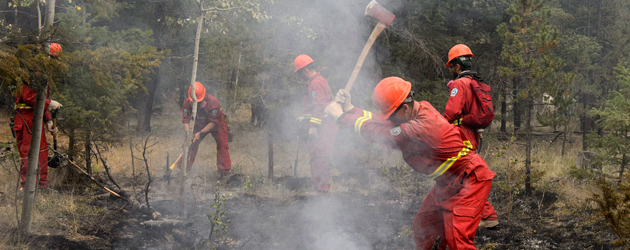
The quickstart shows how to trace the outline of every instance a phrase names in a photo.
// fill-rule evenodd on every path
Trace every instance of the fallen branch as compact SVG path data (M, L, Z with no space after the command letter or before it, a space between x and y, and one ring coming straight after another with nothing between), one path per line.
M63 155L63 157L67 159L69 163L77 169L82 173L86 175L96 184L105 190L109 192L115 196L119 198L129 202L129 201L126 197L122 196L114 191L110 189L103 184L98 181L75 163L68 158L67 156ZM58 153L57 151L53 149L49 149L56 153Z

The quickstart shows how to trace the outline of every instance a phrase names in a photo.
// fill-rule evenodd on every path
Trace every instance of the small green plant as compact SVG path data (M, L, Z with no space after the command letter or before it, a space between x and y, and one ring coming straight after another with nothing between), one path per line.
M208 213L208 218L211 225L211 228L209 236L209 246L216 250L216 246L213 246L213 242L217 244L217 246L226 243L228 230L231 223L226 217L226 211L225 209L226 199L224 195L220 195L219 190L219 183L218 181L215 190L215 196L213 202L210 206L215 210L209 214ZM219 238L213 241L213 236L217 237Z
M244 184L243 186L245 191L249 193L251 193L253 190L253 184L251 178L249 176L245 176Z

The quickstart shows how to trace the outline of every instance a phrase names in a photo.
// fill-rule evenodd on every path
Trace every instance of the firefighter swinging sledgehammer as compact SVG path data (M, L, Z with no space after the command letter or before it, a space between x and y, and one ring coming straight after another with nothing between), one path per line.
M207 93L205 87L199 82L195 82L195 94L197 98L198 106L193 134L192 142L189 149L187 168L189 172L195 160L199 145L204 138L209 134L214 138L217 146L217 168L222 177L230 173L231 165L231 161L229 153L228 139L227 116L221 109L221 106L217 98ZM191 91L189 87L188 97L184 102L182 109L182 122L186 132L189 130L190 116L192 109L192 102ZM170 173L176 166L181 168L182 154L167 170L166 176L170 177Z
M489 169L485 161L471 149L471 144L462 136L461 129L448 123L432 105L425 101L414 101L410 82L397 77L388 77L379 82L373 93L373 100L379 110L378 117L370 112L356 108L351 104L349 92L339 90L334 102L326 107L325 113L335 119L342 126L352 129L363 138L401 151L404 159L409 166L436 181L435 185L425 199L413 222L414 239L417 250L428 250L433 246L438 236L444 239L440 245L440 249L460 250L465 249L475 249L474 239L484 205L491 188L491 180L496 174Z

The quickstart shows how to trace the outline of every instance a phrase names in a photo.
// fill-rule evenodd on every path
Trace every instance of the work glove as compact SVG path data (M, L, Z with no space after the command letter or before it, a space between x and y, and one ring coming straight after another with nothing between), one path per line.
M344 89L340 89L337 93L335 98L335 102L341 104L344 112L348 112L350 110L354 108L354 107L351 102L351 96L349 92Z
M49 111L55 110L61 108L63 105L58 102L54 100L50 100L50 102L48 108Z
M316 140L318 138L317 129L314 127L310 127L309 130L309 138L312 140Z
M58 130L56 127L55 128L52 121L48 121L46 124L46 130L52 134L54 135L57 134Z
M324 112L327 116L332 117L336 120L338 118L344 113L343 110L342 106L338 103L334 101L333 101L325 108Z

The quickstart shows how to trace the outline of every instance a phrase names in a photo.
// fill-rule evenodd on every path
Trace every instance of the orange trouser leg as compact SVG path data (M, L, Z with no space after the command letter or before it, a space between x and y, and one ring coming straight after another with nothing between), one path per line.
M486 201L484 208L482 212L482 216L481 216L483 220L498 220L498 217L495 210L489 201Z
M476 249L474 243L474 239L477 227L481 218L481 214L491 188L491 180L482 181L478 181L473 172L468 176L458 178L446 186L435 185L424 201L413 223L414 235L417 250L427 250L432 247L438 235L443 239L440 249L446 249L447 245L449 250L463 250ZM451 197L445 199L439 197Z
M20 168L21 184L23 188L26 178L27 169L28 163L28 152L30 148L30 144L32 136L26 128L27 127L22 127L22 129L16 130L16 142L20 156L21 160L21 170ZM48 151L46 139L44 129L41 136L38 164L39 166L39 181L38 185L41 187L48 187L48 181L47 177L48 171Z
M228 136L227 125L224 123L219 123L219 127L217 132L213 132L212 134L216 142L217 148L217 168L220 173L230 173L231 167L231 159L229 153Z

